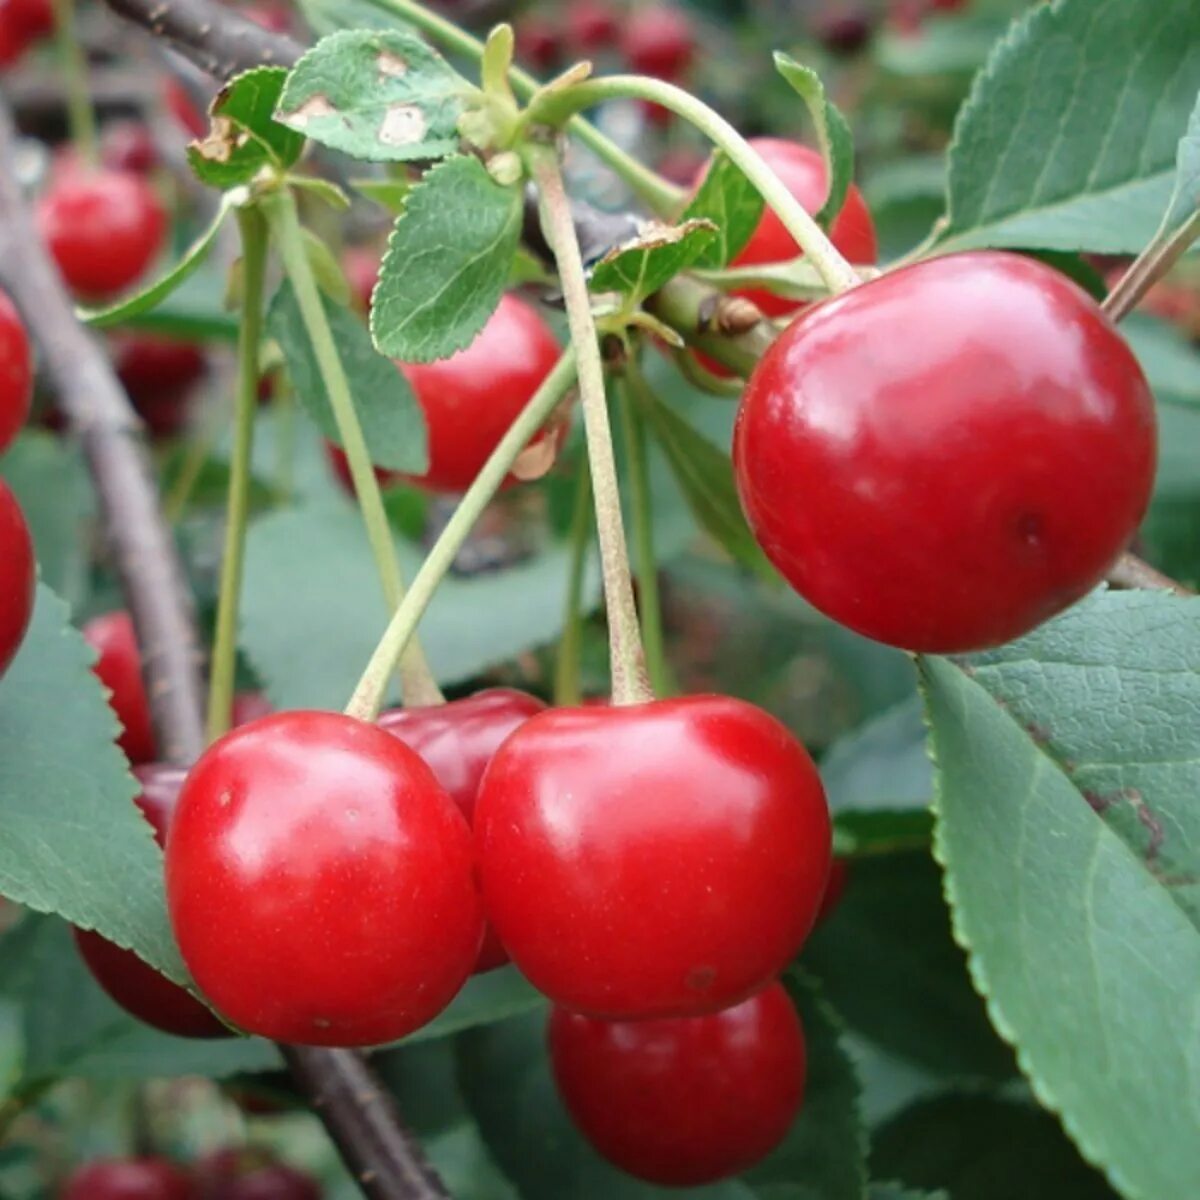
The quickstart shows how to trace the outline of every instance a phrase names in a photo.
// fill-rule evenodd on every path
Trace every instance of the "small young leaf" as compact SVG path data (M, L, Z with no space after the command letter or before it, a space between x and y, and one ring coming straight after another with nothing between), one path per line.
M395 216L400 215L404 210L413 185L408 180L390 179L371 179L363 178L350 180L351 186L362 195L385 208Z
M290 176L291 185L338 211L347 210L351 204L351 198L339 185L317 176L295 173Z
M427 362L447 357L471 343L496 308L507 280L520 235L522 216L522 189L497 185L477 158L459 155L435 166L411 192L405 211L396 221L374 294L371 318L371 334L380 353L408 362Z
M310 229L302 228L301 232L306 256L313 275L321 291L338 306L345 307L350 303L350 286L339 262L327 243Z
M829 181L829 188L824 205L815 217L823 225L828 225L842 209L853 176L853 140L848 123L828 98L823 85L816 72L802 65L783 52L775 52L775 67L804 101L814 122Z
M717 228L717 235L701 249L693 264L702 268L719 269L728 265L744 247L761 220L764 206L762 196L737 166L719 152L713 158L702 182L683 214L685 220L710 220Z
M668 225L653 221L647 222L634 238L611 249L593 268L590 285L594 292L616 291L626 294L635 303L639 303L697 260L714 239L718 231L717 226L707 219L687 219L676 225Z
M428 467L427 437L423 418L409 384L395 364L376 352L360 317L323 296L323 304L349 382L354 403L374 463L381 467L419 474ZM267 318L268 329L281 348L293 386L303 406L326 438L341 446L341 440L328 395L290 283L284 281L273 300Z
M275 115L280 122L314 140L362 160L397 161L438 159L458 149L457 120L480 90L459 75L438 53L415 35L404 31L348 30L327 36L299 60L289 75Z
M251 69L235 77L218 92L210 107L210 131L205 137L194 142L188 147L188 158L194 172L204 183L225 189L249 183L264 166L270 164L284 170L298 160L304 146L304 137L276 121L273 114L287 76L286 68L264 66Z

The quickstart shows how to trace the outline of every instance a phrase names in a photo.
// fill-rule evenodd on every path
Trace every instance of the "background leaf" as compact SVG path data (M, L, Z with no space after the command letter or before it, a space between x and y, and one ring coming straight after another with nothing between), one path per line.
M625 293L638 303L698 259L715 238L717 230L708 220L687 219L674 226L651 222L646 223L635 238L615 247L596 263L589 282L592 290L597 292L614 291Z
M710 162L704 178L683 214L683 219L702 219L712 221L718 228L714 239L703 247L695 261L695 266L714 269L723 268L743 249L761 220L764 204L760 194L738 167L723 154L717 153Z

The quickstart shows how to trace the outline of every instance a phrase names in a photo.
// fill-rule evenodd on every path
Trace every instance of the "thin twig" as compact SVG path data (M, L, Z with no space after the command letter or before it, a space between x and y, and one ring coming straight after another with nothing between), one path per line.
M1172 234L1161 241L1157 239L1139 256L1119 281L1103 304L1104 310L1114 322L1118 322L1135 309L1150 289L1167 274L1174 265L1200 235L1200 208Z
M1124 589L1136 589L1166 591L1179 595L1187 596L1194 595L1191 589L1159 571L1139 557L1131 553L1125 553L1114 565L1108 573L1108 580L1113 586Z

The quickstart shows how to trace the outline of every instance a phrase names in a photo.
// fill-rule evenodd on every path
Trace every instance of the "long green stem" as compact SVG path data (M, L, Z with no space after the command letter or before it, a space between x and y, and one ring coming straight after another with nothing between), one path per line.
M559 126L571 116L604 101L620 97L648 100L668 108L698 128L738 166L764 198L833 293L845 291L859 283L858 276L825 235L818 224L742 135L726 120L686 90L665 81L638 76L616 75L587 81L556 93L547 93L529 109L529 121Z
M670 217L676 214L685 195L683 191L648 168L580 116L569 122L568 131L586 145L619 176L660 216ZM453 52L477 61L482 59L485 44L449 21L412 0L368 0L377 7L399 16L424 33L433 41ZM527 100L543 86L536 78L516 66L509 71L509 80L517 96Z
M257 208L249 207L239 210L238 219L242 245L243 297L238 349L238 365L233 448L231 455L225 533L208 697L207 736L211 743L230 729L236 670L236 633L243 572L246 527L248 518L251 461L259 375L259 354L263 325L263 301L268 242L266 223Z
M64 91L66 96L69 132L76 151L85 165L95 166L98 160L96 121L89 88L89 72L86 54L78 36L75 6L75 0L53 0L57 47L60 57Z
M580 678L580 662L583 624L582 601L583 581L591 539L593 518L590 471L585 457L579 465L569 533L570 554L562 633L557 648L555 667L554 700L560 706L578 704L582 698Z
M324 308L305 246L294 197L284 189L263 200L287 275L291 282L333 411L389 611L396 611L405 593L399 561L378 482L353 402L349 384ZM406 703L413 706L438 704L443 698L417 640L410 641L399 667L403 695Z
M547 421L575 381L575 353L568 349L497 445L463 497L422 564L372 656L344 712L363 720L374 720L379 711L390 674L413 637L418 624L439 585L461 549L480 515L499 489L521 452Z
M599 345L579 244L555 149L545 145L531 145L528 152L534 180L537 185L544 232L554 254L566 306L571 338L578 359L580 392L593 487L609 633L613 704L638 704L653 698L648 678L631 579Z

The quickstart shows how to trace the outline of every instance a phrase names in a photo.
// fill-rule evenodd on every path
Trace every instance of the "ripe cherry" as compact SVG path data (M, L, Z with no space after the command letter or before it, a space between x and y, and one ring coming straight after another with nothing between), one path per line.
M832 54L845 55L853 54L863 49L870 39L874 22L874 15L870 7L855 0L850 0L837 6L818 10L812 20L812 32L817 41Z
M68 1178L60 1194L60 1200L193 1200L190 1179L177 1167L163 1158L140 1158L97 1161L79 1168Z
M256 1147L220 1149L198 1161L193 1172L196 1200L320 1200L321 1190L313 1179L301 1172L277 1161L270 1152Z
M74 936L81 955L96 981L115 1002L136 1018L162 1031L181 1037L206 1038L231 1036L231 1032L211 1011L184 989L157 972L131 951L117 946L93 931L74 929ZM133 767L142 789L135 802L153 829L155 839L162 847L186 770L169 764L153 763Z
M669 4L654 4L634 10L626 23L621 43L623 52L634 71L669 81L678 81L691 65L695 52L695 38L690 19L681 9Z
M18 312L6 293L0 290L0 454L8 447L28 417L32 395L33 368L31 351L27 334Z
M77 167L56 174L37 204L39 229L65 281L73 291L86 298L103 298L125 290L142 276L163 248L166 231L166 214L159 199L145 179L133 173L103 169L92 171Z
M736 1006L707 1016L619 1022L597 1020L555 1007L551 1013L548 1034L551 1062L558 1089L576 1125L602 1156L630 1174L653 1183L671 1186L696 1186L740 1173L757 1163L782 1141L800 1108L805 1085L806 1051L801 1023L784 988L776 983Z
M268 715L274 711L271 703L265 693L257 691L238 692L233 698L231 716L231 725L236 728Z
M122 732L117 740L130 762L135 765L150 761L156 754L154 731L141 671L141 658L131 616L127 611L115 611L91 619L83 628L83 636L100 656L93 670L110 692L109 702L122 726Z
M536 309L510 293L503 298L482 331L468 347L449 358L427 364L398 364L411 384L426 419L430 462L426 472L412 481L434 491L465 492L512 423L556 364L560 350L549 328ZM556 433L545 429L529 444L538 444L548 437L561 435L561 426Z
M1135 357L1098 305L1066 278L1033 259L983 251L933 259L899 270L815 307L797 319L764 356L747 385L735 430L734 461L742 503L752 528L770 558L801 595L834 620L877 640L916 651L958 654L1015 639L1068 606L1096 585L1135 531L1149 500L1157 456L1153 399Z
M36 566L32 542L22 509L5 482L0 479L0 678L4 674L15 655L25 635L33 611L36 577Z
M178 434L187 423L189 402L193 389L205 373L206 359L202 348L195 343L151 334L133 333L114 340L114 365L119 378L135 408L153 437L164 438Z
M811 928L825 887L831 852L830 821L819 777L806 751L777 720L751 705L724 696L697 696L630 706L552 709L531 718L498 749L483 779L475 813L475 830L487 912L514 962L535 986L563 1007L597 1016L617 1018L696 1015L732 1005L766 984L790 960Z
M351 300L361 312L366 313L370 310L373 291L378 279L380 263L380 256L377 250L368 246L359 245L347 247L342 254L343 271L350 286Z
M822 922L828 918L837 907L846 888L848 873L846 860L842 858L834 858L831 865L828 881L826 887L817 916L817 923Z
M196 104L187 90L173 75L165 74L162 80L163 99L167 108L183 130L193 138L201 138L208 132L208 119Z
M100 157L104 167L117 171L148 175L158 164L159 158L156 144L148 126L141 121L131 120L115 120L104 125L100 141Z
M56 23L52 0L0 0L6 19L23 35L27 42L32 42L49 36L55 31Z
M11 22L6 15L6 6L0 2L0 68L8 67L19 61L28 47L28 41L24 36Z
M459 807L468 823L472 824L478 791L485 770L496 750L509 735L545 705L535 697L521 691L496 688L439 706L395 709L381 714L377 724L415 750L434 772L437 780ZM489 924L475 968L476 973L493 969L507 963L507 954Z
M483 934L482 904L474 876L469 826L418 754L376 726L334 713L299 711L274 714L235 730L212 745L192 768L181 793L166 846L167 905L181 953L199 987L225 1017L246 1031L292 1043L346 1046L378 1044L400 1038L433 1018L448 1004L472 970Z
M562 50L561 35L556 23L547 16L535 12L523 15L515 29L515 53L518 61L538 72L549 70L560 61Z
M620 30L617 15L611 5L604 0L574 0L566 9L566 39L573 52L585 56L606 50L616 42Z

